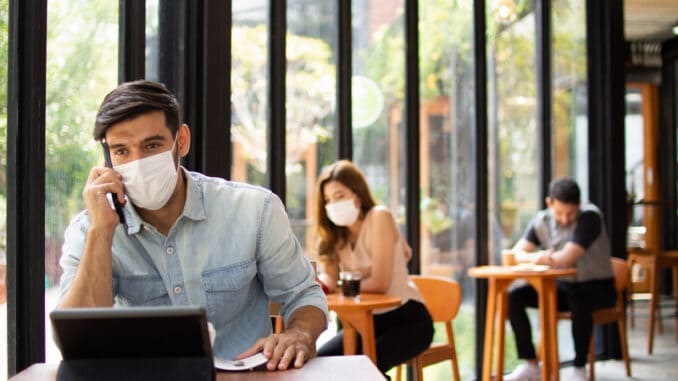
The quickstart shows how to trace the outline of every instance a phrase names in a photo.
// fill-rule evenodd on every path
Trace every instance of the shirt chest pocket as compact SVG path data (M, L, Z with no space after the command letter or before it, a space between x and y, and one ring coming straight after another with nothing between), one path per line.
M240 316L247 307L251 299L253 290L250 286L254 280L256 275L256 262L251 262L238 264L207 271L202 274L203 286L205 291L208 316L208 320L216 327L221 328L236 317Z
M118 295L132 306L155 306L170 305L171 301L163 281L161 277L157 275L143 275L139 276L116 276L118 285Z

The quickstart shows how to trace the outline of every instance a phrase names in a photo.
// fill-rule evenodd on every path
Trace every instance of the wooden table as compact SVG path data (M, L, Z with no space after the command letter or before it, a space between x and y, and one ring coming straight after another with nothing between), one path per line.
M647 348L648 354L652 354L653 350L654 325L657 314L661 315L658 306L659 285L661 278L660 271L665 268L672 268L673 278L673 290L676 306L676 314L678 315L678 251L663 251L643 249L637 249L629 248L627 262L630 270L636 262L642 265L647 269L647 274L649 278L650 294L648 328L648 341ZM678 317L675 323L676 325L676 339L678 342ZM660 334L662 333L661 316L659 316L659 328ZM629 293L629 298L631 297L631 293ZM633 323L633 314L631 317Z
M498 312L498 321L497 344L498 348L496 368L497 375L495 379L499 381L503 380L505 322L507 317L508 289L511 283L517 279L525 279L534 287L538 294L541 337L540 356L542 360L542 380L559 380L559 363L556 325L557 321L557 305L556 278L576 274L576 269L550 269L543 271L518 271L511 267L493 266L482 266L469 269L468 275L477 278L487 278L489 284L487 300L487 308L485 328L482 380L491 381L494 330Z
M362 355L354 356L334 356L313 358L300 369L292 369L285 371L268 371L264 370L236 372L227 372L223 371L217 372L216 381L264 381L268 380L289 381L312 381L323 380L328 381L337 380L385 380L384 376L366 356ZM49 363L35 364L14 376L9 381L55 381L59 364Z
M363 353L369 357L375 365L377 362L376 347L374 331L373 312L376 309L388 308L398 306L401 302L400 298L383 294L361 293L359 299L347 298L338 293L335 293L327 295L328 309L335 311L342 324L344 332L343 341L344 354L349 355L355 354L357 350L357 346L356 333L360 333Z

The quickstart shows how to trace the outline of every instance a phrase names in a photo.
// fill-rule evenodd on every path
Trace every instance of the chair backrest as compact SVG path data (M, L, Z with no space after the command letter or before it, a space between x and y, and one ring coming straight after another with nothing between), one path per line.
M627 262L619 258L614 257L610 259L615 279L615 288L617 292L617 307L623 308L624 304L623 297L623 292L629 285L629 275L630 275L628 267Z
M615 287L617 292L620 293L624 291L628 286L629 275L629 271L627 263L623 260L619 258L611 258L611 263L615 279Z
M460 285L455 281L443 277L411 275L410 278L417 287L424 300L424 303L429 311L434 322L448 322L454 319L460 307L462 297Z

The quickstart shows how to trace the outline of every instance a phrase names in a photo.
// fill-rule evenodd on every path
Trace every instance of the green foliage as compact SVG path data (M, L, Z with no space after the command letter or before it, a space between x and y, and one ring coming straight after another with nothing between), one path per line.
M334 74L334 66L331 62L331 51L328 45L320 39L299 36L287 33L287 75L286 79L287 147L288 169L292 168L311 144L326 140L329 136L328 128L333 122L335 85ZM253 27L241 26L233 26L233 40L239 42L234 51L231 79L233 91L231 99L234 111L233 126L234 140L241 144L251 166L247 170L253 169L261 174L254 177L262 177L266 169L266 143L267 109L267 26L262 24Z

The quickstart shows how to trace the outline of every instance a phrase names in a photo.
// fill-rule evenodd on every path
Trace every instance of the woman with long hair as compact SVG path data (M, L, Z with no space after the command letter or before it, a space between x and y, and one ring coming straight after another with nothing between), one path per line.
M412 254L409 246L401 234L393 216L387 208L377 204L360 169L350 161L341 160L328 167L320 176L316 191L317 208L316 213L318 262L319 266L319 278L332 292L336 287L340 271L359 271L362 277L360 288L364 292L388 294L402 298L402 304L398 307L375 311L374 322L378 368L383 372L419 354L430 345L433 334L433 322L416 287L408 278L407 263ZM318 356L343 355L343 331L340 332L318 350Z

